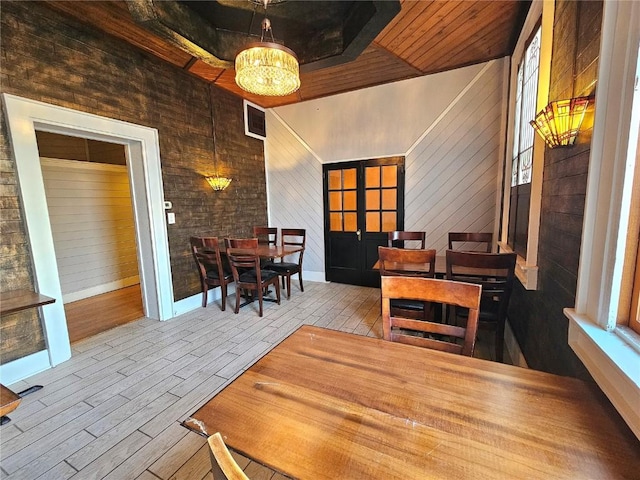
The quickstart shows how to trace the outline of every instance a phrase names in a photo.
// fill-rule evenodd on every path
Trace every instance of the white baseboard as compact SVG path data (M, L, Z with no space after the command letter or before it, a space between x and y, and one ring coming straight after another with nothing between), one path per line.
M64 304L73 302L112 291L134 285L140 283L139 276L133 276L131 277L125 278L79 291L63 294L63 302Z
M201 307L202 297L202 293L197 294L175 302L173 307L174 317L187 313ZM215 306L219 308L221 297L221 288L215 288L208 291L207 309L215 302ZM326 283L324 272L309 272L303 271L303 281ZM228 286L228 295L234 294L234 283L230 283Z
M303 271L303 281L307 281L323 283L327 283L326 278L325 272L307 271Z
M46 349L13 361L0 365L0 382L4 385L10 385L19 381L27 378L51 367L49 356Z

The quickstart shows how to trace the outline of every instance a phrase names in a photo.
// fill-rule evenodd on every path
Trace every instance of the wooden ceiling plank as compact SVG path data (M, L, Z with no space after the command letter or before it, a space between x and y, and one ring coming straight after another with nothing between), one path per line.
M508 38L504 34L505 28L512 22L513 12L502 12L498 15L491 9L481 16L479 16L473 24L461 25L455 36L462 40L456 43L447 41L441 41L427 52L424 52L418 57L411 60L424 71L438 64L444 65L453 58L460 63L471 61L471 56L479 60L490 57L503 56L509 52Z
M460 21L468 16L467 12L474 6L475 2L470 1L462 2L455 1L442 4L436 12L427 16L416 20L418 27L414 27L412 35L399 44L394 44L391 49L400 57L411 63L410 57L446 35L447 29L450 23Z
M394 49L400 56L413 65L419 68L414 59L418 57L426 50L430 50L432 46L444 40L449 41L456 41L452 35L460 25L470 21L469 18L474 16L478 1L468 1L466 2L452 4L453 8L438 13L445 15L448 21L441 20L440 15L436 19L435 17L425 24L426 31L421 32L419 36L416 35L413 42L406 42Z
M507 54L522 20L520 16L521 4L518 0L501 1L469 0L401 0L401 11L380 33L364 52L352 62L302 74L300 91L286 97L264 97L249 94L235 84L235 71L231 68L225 69L212 67L153 34L134 22L124 0L95 2L55 1L48 2L51 7L123 40L205 81L263 107L268 108L355 90L486 61Z
M423 17L426 11L433 8L433 4L438 2L427 1L417 2L403 0L401 3L401 11L382 31L373 41L383 44L389 44L396 40L398 36L403 34L407 35L411 35L411 30L416 27L414 26L415 19Z

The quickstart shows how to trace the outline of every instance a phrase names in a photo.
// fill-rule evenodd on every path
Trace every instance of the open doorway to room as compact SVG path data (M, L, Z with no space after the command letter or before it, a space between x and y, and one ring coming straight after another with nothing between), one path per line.
M58 270L70 343L75 342L144 316L136 244L136 235L131 193L124 145L40 131L36 131L36 135Z

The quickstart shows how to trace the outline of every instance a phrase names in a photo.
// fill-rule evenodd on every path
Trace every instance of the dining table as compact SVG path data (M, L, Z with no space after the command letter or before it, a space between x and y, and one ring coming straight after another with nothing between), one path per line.
M640 471L640 442L594 383L537 371L313 326L303 325L217 393L182 423L185 427L206 437L220 431L228 447L282 474L297 479L607 479L637 479Z
M259 257L263 259L280 258L303 251L305 247L292 245L272 245L259 243L256 249L246 249L247 252L255 252ZM226 247L223 241L220 244L220 253L226 256Z

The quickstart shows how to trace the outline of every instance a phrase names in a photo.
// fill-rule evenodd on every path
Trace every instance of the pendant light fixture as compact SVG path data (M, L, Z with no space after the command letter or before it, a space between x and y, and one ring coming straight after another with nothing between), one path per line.
M262 28L260 42L252 42L236 56L235 63L236 74L235 79L238 86L249 93L266 96L286 96L298 90L300 86L299 71L299 64L295 53L283 45L276 43L274 39L270 21L266 16L266 11L269 0L264 0L265 17L262 22ZM268 32L272 42L264 41Z

